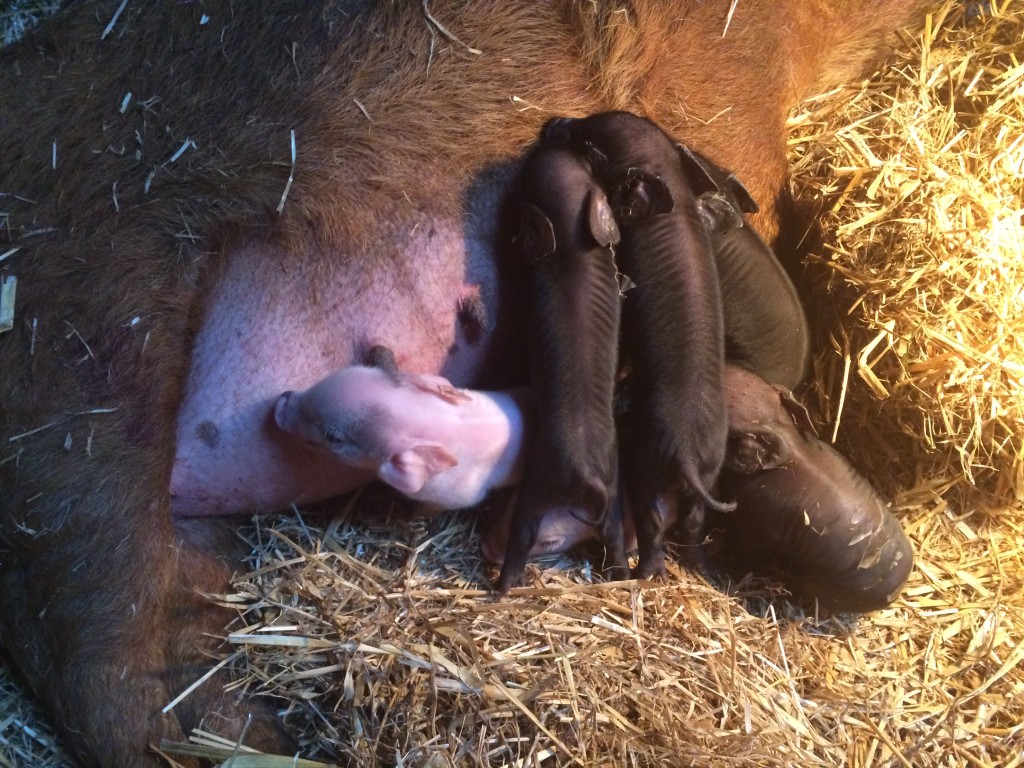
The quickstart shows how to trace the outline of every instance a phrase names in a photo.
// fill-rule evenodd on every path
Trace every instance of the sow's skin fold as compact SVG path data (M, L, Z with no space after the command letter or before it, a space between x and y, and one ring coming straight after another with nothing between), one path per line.
M898 594L913 566L911 545L899 523L872 488L835 449L815 437L804 410L784 388L767 384L762 378L740 368L728 366L725 379L729 427L727 457L719 478L719 494L737 504L735 511L719 515L709 522L719 555L733 566L755 572L777 574L793 592L816 599L828 609L866 612L887 606Z

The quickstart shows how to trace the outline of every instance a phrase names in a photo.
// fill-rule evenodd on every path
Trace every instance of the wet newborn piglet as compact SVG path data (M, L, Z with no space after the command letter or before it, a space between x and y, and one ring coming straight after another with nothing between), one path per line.
M509 210L521 220L513 248L514 257L525 262L527 294L526 333L531 390L537 414L536 427L528 439L522 480L511 520L498 589L504 593L521 582L527 559L545 517L570 510L600 529L606 546L606 572L611 578L628 575L622 529L622 516L616 493L617 461L613 408L621 303L612 249L620 236L605 193L593 179L588 162L577 154L557 148L535 148L525 160Z
M723 391L724 337L719 285L709 239L697 210L697 203L676 144L651 121L627 112L611 112L580 119L555 118L542 129L542 145L568 147L590 161L595 175L606 190L622 235L616 254L618 266L636 286L627 291L622 312L622 349L630 364L630 404L618 430L624 483L636 525L639 559L636 575L641 578L664 574L663 527L658 498L683 492L682 525L688 560L701 563L705 507L723 511L731 508L711 496L726 449L726 417Z

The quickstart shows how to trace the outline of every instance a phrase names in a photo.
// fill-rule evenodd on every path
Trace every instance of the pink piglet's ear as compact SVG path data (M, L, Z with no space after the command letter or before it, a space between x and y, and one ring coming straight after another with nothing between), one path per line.
M414 373L404 374L405 381L420 391L433 395L448 403L455 405L459 403L471 401L472 397L463 390L452 385L449 380L439 375Z
M395 454L379 468L378 475L381 480L402 493L410 496L419 492L432 477L459 464L456 457L438 443L429 442L418 444Z

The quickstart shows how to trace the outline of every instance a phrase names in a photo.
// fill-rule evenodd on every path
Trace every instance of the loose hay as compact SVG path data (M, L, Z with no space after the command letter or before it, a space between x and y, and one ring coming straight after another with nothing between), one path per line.
M60 5L61 0L6 0L0 8L0 47L8 45L22 37L26 31L36 25L40 20L54 13Z
M947 519L919 512L911 532L919 542L928 529L937 540L928 549L944 556L925 562L896 608L859 621L846 617L814 618L754 581L732 586L733 596L677 569L670 582L638 588L631 583L592 583L585 562L566 557L532 571L532 586L498 599L486 591L488 574L475 554L470 520L456 516L428 525L404 521L384 507L320 530L297 517L281 517L256 530L255 573L240 577L233 600L246 604L245 625L229 639L246 653L245 686L282 695L311 756L354 766L542 765L877 766L1016 765L1024 746L1024 691L1019 665L1024 657L1021 564L1013 531L978 534Z
M839 424L839 446L887 487L905 486L914 477L947 484L963 504L995 509L1024 499L1024 65L1024 16L1019 3L1002 0L985 15L977 15L978 3L952 4L937 15L919 39L909 40L894 65L851 96L825 97L795 119L791 143L798 197L820 201L825 210L820 219L828 246L815 265L826 267L831 305L849 316L822 339L817 364L818 399L827 420Z
M865 84L812 101L792 122L797 197L821 203L825 244L809 268L829 293L812 315L821 332L810 399L845 453L896 498L893 505L914 543L919 564L894 608L861 618L816 616L764 581L710 584L676 568L670 582L647 586L598 583L586 561L568 556L530 568L530 586L498 599L486 590L493 573L480 564L471 520L456 514L428 524L391 513L389 501L357 499L360 514L345 512L325 529L301 513L263 521L254 526L252 567L221 600L241 609L230 637L246 689L279 696L310 757L357 766L648 766L1024 766L1024 470L1021 457L1023 396L1021 215L1024 162L1024 7L1004 0L989 16L968 20L952 2L917 39L908 37L894 64ZM199 742L225 758L231 751L206 735Z
M16 768L20 766L31 766L35 768L58 768L62 765L61 755L51 728L43 720L38 710L26 697L4 669L0 666L0 768Z

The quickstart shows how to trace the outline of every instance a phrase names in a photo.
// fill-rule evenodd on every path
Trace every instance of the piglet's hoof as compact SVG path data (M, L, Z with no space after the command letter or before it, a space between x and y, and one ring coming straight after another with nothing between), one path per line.
M660 580L667 579L668 575L665 565L663 556L652 560L648 560L643 562L633 569L632 578L639 580Z
M868 611L883 608L897 597L913 566L912 546L898 522L872 488L837 451L816 438L806 422L806 414L788 391L769 385L752 373L729 367L726 378L730 430L726 462L720 477L720 495L736 501L737 510L717 517L710 527L720 529L722 558L731 565L751 571L778 575L795 593L814 598L831 610Z

